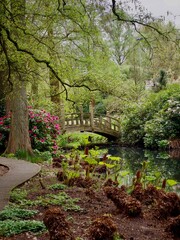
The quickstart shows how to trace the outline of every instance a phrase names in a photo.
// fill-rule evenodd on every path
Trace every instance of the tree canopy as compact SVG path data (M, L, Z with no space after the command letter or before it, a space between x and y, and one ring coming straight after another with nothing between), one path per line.
M70 104L64 101L68 100L73 103L87 105L89 100L94 97L97 102L102 102L110 112L121 113L130 101L139 102L144 90L146 80L150 78L156 79L160 70L167 72L167 78L172 79L179 75L179 44L177 39L178 31L172 23L165 24L162 19L156 19L146 12L138 1L132 1L131 5L128 1L74 0L56 0L52 1L46 0L42 1L16 0L0 0L0 54L1 60L0 71L1 101L6 103L6 110L11 112L13 126L21 126L21 131L25 133L14 148L9 148L7 152L15 151L19 148L24 148L31 152L29 140L24 144L22 139L28 139L28 120L27 105L31 104L35 107L47 107L52 113L61 112L60 104L65 102L65 108L72 108ZM15 136L21 135L12 127L9 142L9 146L13 145ZM18 122L22 121L22 127Z

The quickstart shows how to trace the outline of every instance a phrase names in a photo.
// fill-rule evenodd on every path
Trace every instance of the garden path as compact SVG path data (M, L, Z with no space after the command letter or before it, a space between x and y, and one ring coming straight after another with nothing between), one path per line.
M0 165L2 165L8 167L8 172L1 176L0 177L0 211L8 204L10 195L10 191L14 188L30 179L31 178L36 175L40 172L41 168L38 164L31 163L23 160L13 159L6 158L2 157L0 157Z

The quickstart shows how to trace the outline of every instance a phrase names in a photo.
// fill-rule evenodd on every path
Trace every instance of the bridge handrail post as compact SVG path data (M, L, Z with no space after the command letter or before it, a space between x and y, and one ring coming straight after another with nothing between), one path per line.
M99 118L99 125L100 129L102 129L103 123L103 119L101 115Z
M106 119L107 127L111 129L112 128L111 123L111 118L108 110L106 114Z

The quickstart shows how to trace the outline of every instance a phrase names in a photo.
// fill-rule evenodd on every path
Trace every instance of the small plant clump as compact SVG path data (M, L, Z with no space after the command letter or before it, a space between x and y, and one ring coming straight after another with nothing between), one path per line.
M40 221L30 220L26 220L32 217L36 214L38 213L38 211L32 210L23 209L16 207L11 207L9 206L0 212L0 236L4 236L7 237L24 232L28 232L28 231L36 233L38 232L42 232L46 230L45 225Z
M95 219L92 223L89 229L89 239L92 240L113 240L115 235L117 231L117 227L111 216L107 215L103 215Z
M75 177L70 179L68 183L68 186L75 186L83 188L88 188L92 186L95 182L96 181L91 178L84 178L80 176L79 177Z
M157 213L159 218L175 217L179 215L180 213L180 200L179 196L175 193L171 192L167 193L165 192L161 194L163 195L159 198L157 205Z
M162 189L158 189L154 186L152 185L148 185L144 190L141 184L136 184L138 185L135 185L134 189L131 194L134 198L138 199L141 203L143 203L147 206L154 206L155 216L162 219L163 218L178 216L180 213L180 200L179 196L175 193L171 192L166 192Z
M50 240L75 240L75 238L73 236L73 234L70 229L69 223L66 221L65 216L61 208L53 207L51 208L50 208L46 211L43 219L44 223L48 230L50 235Z
M67 180L67 176L65 172L61 169L60 169L57 174L57 178L60 182L63 181Z
M104 186L104 187L108 187L109 186L114 187L112 186L117 187L119 183L116 181L114 181L110 178L109 178L105 181Z
M0 222L0 236L11 236L17 234L19 234L23 232L32 232L37 233L42 232L46 230L45 226L42 221L28 220L18 220L20 221L14 220L5 220Z
M0 214L0 221L6 220L9 219L15 219L13 220L22 219L27 219L33 216L39 212L35 210L30 210L14 207L7 207L1 211Z
M52 166L55 168L61 168L62 166L62 161L63 161L67 158L63 155L58 156L60 157L53 157L52 162Z
M180 215L174 218L170 219L170 223L168 225L166 229L166 231L168 231L172 232L175 237L180 237Z
M48 189L53 190L64 190L67 186L61 183L55 183L57 184L50 185L48 188Z
M142 212L141 205L140 201L139 201L128 194L127 193L124 187L119 188L117 187L105 187L104 190L105 193L108 198L111 199L116 206L121 212L125 211L125 212L128 216L135 217L140 216L141 212Z

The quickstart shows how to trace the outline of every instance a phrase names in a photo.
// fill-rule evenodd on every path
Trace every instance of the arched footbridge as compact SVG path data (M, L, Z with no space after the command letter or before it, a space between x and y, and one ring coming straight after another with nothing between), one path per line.
M77 131L84 132L92 132L106 137L110 140L117 140L120 136L120 123L116 118L109 116L93 116L93 115L89 113L83 114L74 113L70 114L66 114L65 116L64 129L65 132L73 132Z

